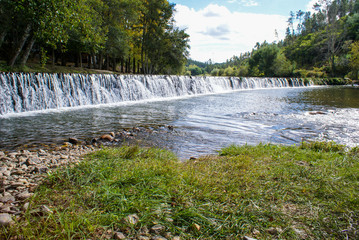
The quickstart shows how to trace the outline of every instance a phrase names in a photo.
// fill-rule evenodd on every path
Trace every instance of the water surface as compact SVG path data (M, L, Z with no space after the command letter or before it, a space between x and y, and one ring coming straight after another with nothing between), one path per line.
M72 108L39 112L32 112L9 115L0 118L0 149L11 149L25 144L44 143L60 143L69 137L76 137L82 139L89 139L98 135L125 128L142 127L174 126L174 131L156 135L156 139L149 140L159 146L167 148L175 152L181 158L213 153L220 148L233 144L257 144L261 142L265 143L296 144L309 139L332 140L352 147L359 144L359 89L354 87L305 87L297 88L242 90L229 93L195 96L184 98L176 98L157 101L147 101L132 103L123 103L111 105L103 105L81 108Z

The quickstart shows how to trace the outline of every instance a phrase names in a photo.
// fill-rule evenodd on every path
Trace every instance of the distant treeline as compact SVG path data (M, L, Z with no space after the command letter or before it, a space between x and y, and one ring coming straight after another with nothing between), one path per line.
M186 68L188 74L194 75L207 74L215 76L267 76L290 77L310 77L314 78L333 77L345 77L353 79L358 79L359 62L359 0L321 0L313 6L314 13L299 11L295 13L291 12L288 21L288 26L285 39L283 41L272 43L265 42L256 44L252 51L234 57L221 64L212 64L211 61L204 63L193 61L189 61Z
M182 72L187 59L189 47L188 43L189 37L184 31L174 27L173 15L175 6L166 0L23 0L19 1L9 0L0 0L0 60L11 67L15 65L25 65L29 59L39 61L43 66L47 63L66 65L71 62L74 66L138 73L157 73L174 74Z

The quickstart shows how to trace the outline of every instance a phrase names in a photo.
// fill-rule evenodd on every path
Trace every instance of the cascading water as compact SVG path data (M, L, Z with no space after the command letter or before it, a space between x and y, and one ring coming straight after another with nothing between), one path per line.
M112 75L108 74L90 75L77 74L17 73L0 73L0 115L23 112L70 107L92 105L104 104L160 98L166 98L200 94L219 93L229 91L244 89L272 88L293 87L302 87L308 85L302 79L266 78L248 78L226 77L200 77L178 76Z

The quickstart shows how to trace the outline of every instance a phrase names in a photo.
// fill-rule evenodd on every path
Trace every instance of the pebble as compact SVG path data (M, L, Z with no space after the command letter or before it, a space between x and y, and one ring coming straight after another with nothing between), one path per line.
M0 216L0 225L3 226L8 226L14 223L12 219L11 215L10 215L7 213L1 213Z
M139 218L137 214L132 214L130 215L129 215L123 219L127 224L134 225L138 223L139 222Z
M154 225L151 229L151 233L160 234L164 232L165 230L165 226L158 224L156 225Z
M126 239L126 236L121 232L116 232L114 238L117 240L121 240Z
M4 203L11 202L15 202L15 197L11 196L13 195L8 195L6 196L0 197L0 202Z
M16 196L17 198L18 199L22 201L27 199L33 196L33 193L24 192L22 193L21 193Z

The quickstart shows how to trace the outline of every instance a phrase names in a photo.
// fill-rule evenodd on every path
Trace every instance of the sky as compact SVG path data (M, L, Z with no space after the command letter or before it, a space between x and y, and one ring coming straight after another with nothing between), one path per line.
M298 10L307 11L311 11L313 5L319 0L170 0L169 2L176 4L175 9L176 9L175 16L176 26L182 29L186 29L186 33L190 35L190 58L194 60L205 62L210 59L214 62L223 62L235 55L238 56L242 53L251 51L257 42L261 43L266 41L270 43L284 39L290 11L297 12Z

